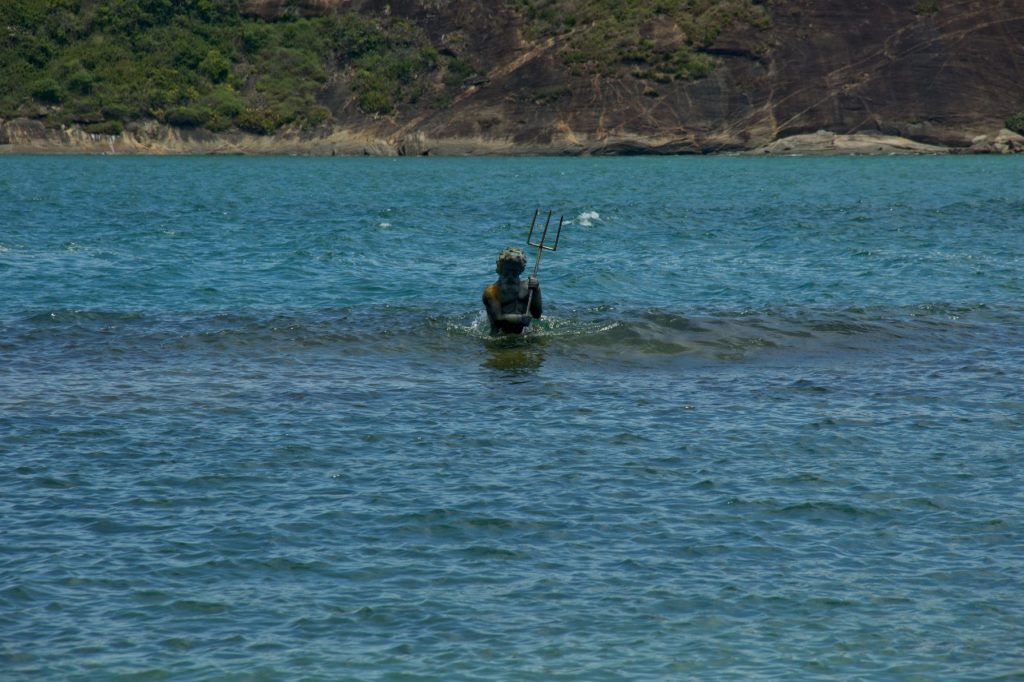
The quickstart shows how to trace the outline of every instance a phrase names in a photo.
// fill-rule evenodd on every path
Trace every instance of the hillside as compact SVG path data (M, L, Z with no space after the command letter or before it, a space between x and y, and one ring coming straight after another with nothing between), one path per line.
M0 137L0 150L218 151L404 154L443 153L706 153L754 150L795 135L825 131L846 135L892 136L938 147L987 151L1021 148L1021 140L998 132L1006 125L1024 130L1024 0L764 0L507 0L488 3L466 0L178 0L8 0L0 8Z

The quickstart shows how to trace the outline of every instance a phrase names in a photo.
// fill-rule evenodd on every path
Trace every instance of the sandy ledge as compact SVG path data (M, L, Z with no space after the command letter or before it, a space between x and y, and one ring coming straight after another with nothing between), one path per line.
M60 129L46 128L41 122L27 119L0 120L0 154L211 155L390 156L475 156L696 154L712 153L771 156L873 155L932 155L954 153L1024 153L1024 137L1005 129L974 137L970 146L954 148L927 144L900 137L874 134L838 134L825 131L782 138L763 145L746 148L733 144L667 137L629 136L594 138L579 134L565 134L545 144L521 144L508 139L493 137L432 138L419 131L396 138L379 137L370 132L339 128L321 129L313 131L286 131L273 136L263 136L233 131L217 133L201 130L178 129L153 122L133 125L120 135L89 134L77 126Z

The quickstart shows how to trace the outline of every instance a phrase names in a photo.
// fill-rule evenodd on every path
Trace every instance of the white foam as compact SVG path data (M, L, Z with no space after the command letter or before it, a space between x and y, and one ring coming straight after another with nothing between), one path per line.
M489 332L490 328L489 320L486 311L480 310L471 324L470 328L472 331L480 333Z
M600 214L596 211L586 211L577 216L576 222L580 225L586 227L592 227L594 221L600 221Z
M471 336L483 337L489 335L490 327L486 311L479 310L473 320L467 323L451 321L446 325L447 331L451 333L464 334Z

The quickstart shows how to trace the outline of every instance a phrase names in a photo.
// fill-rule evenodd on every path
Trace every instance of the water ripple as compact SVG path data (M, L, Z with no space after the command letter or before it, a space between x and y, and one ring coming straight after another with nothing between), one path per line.
M642 680L647 679L1013 679L1024 667L1020 650L1024 488L1019 474L1024 313L1020 300L1019 160L989 159L92 159L0 159L0 178L11 184L0 254L6 297L0 318L0 512L4 517L0 580L0 663L6 679ZM491 338L478 301L500 247L522 243L523 196L566 212L563 245L544 258L545 316L522 338Z

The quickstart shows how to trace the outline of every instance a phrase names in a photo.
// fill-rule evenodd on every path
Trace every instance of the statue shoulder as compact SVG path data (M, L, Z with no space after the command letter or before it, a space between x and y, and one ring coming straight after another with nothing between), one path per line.
M484 288L482 298L485 303L489 300L500 300L500 294L497 283L493 283Z

